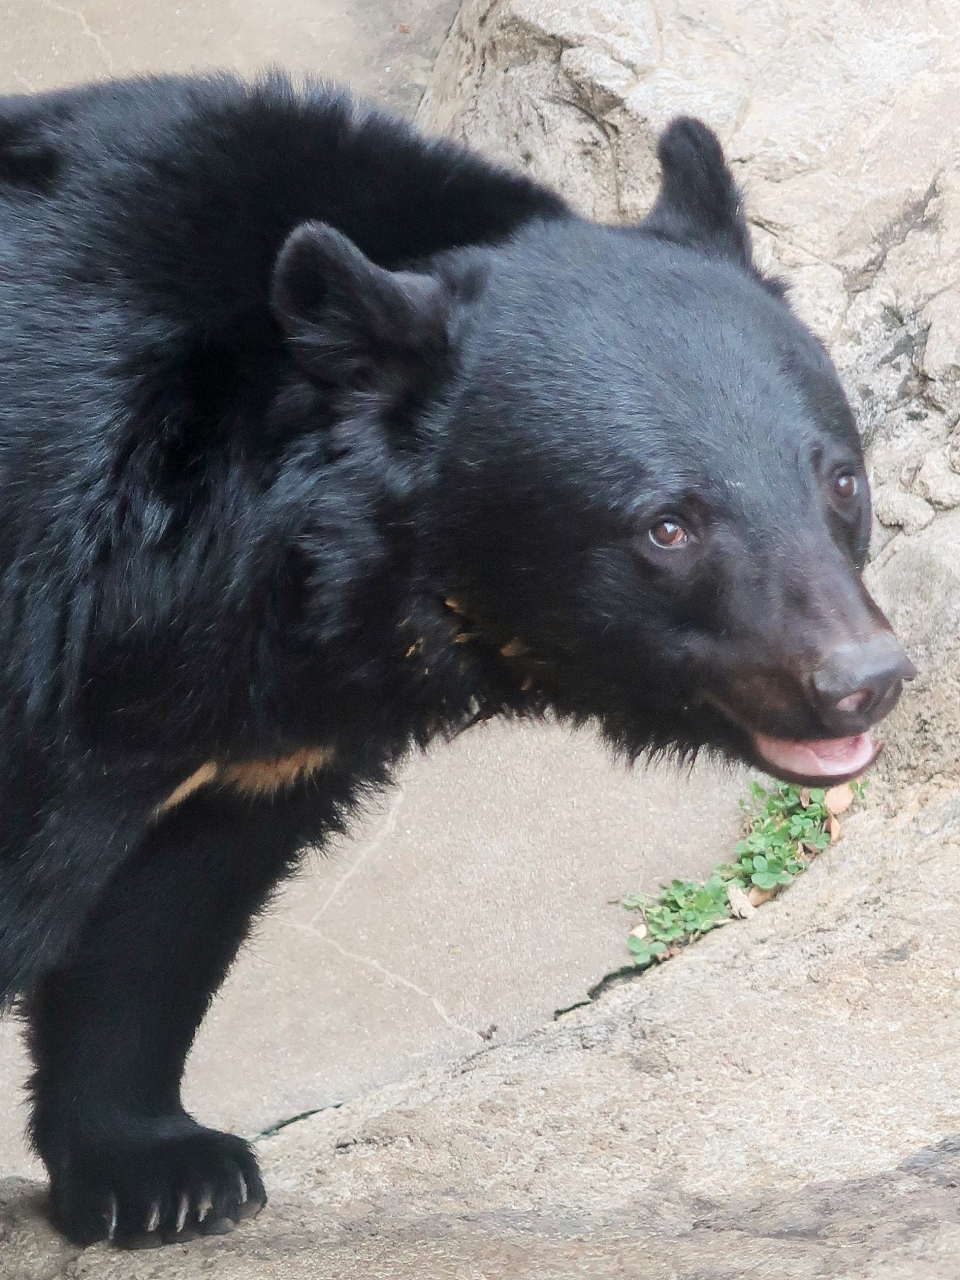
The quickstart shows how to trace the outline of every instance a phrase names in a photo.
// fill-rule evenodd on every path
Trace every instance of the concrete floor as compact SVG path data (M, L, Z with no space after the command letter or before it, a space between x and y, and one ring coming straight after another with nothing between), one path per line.
M350 83L360 93L410 113L419 100L433 62L459 6L457 0L93 0L68 4L53 0L11 0L0 4L0 89L10 92L40 90L85 80L150 72L185 72L219 65L249 76L271 65Z
M482 1047L481 1031L502 1041L529 1030L580 998L604 973L626 962L627 917L615 903L623 894L676 875L696 875L729 855L740 820L737 801L746 788L743 775L698 767L691 779L667 771L627 773L586 734L574 739L556 729L486 726L406 768L400 786L332 857L312 859L302 878L288 887L237 965L200 1035L188 1072L187 1103L205 1120L248 1134ZM361 93L411 113L457 5L456 0L214 0L203 2L95 0L75 6L46 0L0 4L0 89L14 93L115 74L226 65L248 75L271 63L349 81ZM0 1026L0 1174L38 1173L21 1139L26 1061L13 1020Z

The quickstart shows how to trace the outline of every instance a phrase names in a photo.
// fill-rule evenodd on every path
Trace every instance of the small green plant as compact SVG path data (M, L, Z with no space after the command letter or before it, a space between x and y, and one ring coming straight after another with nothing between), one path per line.
M810 857L820 853L830 842L829 827L831 815L825 801L826 791L817 789L807 789L789 784L778 784L770 793L754 782L751 786L751 801L742 801L741 806L750 816L748 835L735 846L736 860L720 870L727 880L738 880L743 888L753 885L762 890L770 890L789 884L808 864Z
M627 939L636 964L644 967L667 955L672 947L685 944L727 921L730 915L727 887L721 875L715 872L704 884L674 879L656 899L640 894L624 899L623 905L628 909L642 911L645 923Z
M837 832L836 815L854 799L863 800L867 784L860 782L852 784L852 795L844 786L827 791L780 783L768 790L753 782L749 799L740 803L748 817L745 837L736 844L734 861L716 866L705 884L675 879L655 897L638 893L622 900L624 908L642 914L642 920L629 935L628 946L638 967L645 968L668 957L714 928L725 925L734 914L729 896L734 885L740 895L772 896L806 869L811 859L824 850Z

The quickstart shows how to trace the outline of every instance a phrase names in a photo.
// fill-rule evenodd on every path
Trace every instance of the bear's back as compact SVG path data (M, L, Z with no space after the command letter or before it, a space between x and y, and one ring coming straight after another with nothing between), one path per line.
M498 239L532 216L562 214L562 202L526 179L500 172L458 147L422 138L401 122L354 104L347 95L321 83L296 88L281 74L250 84L222 76L147 78L0 101L0 438L0 521L8 517L27 474L32 478L30 503L43 505L43 491L71 484L90 496L108 465L171 425L202 418L206 427L241 407L246 420L267 406L288 364L269 302L271 271L286 235L303 220L322 220L344 232L372 259L387 266L454 246Z

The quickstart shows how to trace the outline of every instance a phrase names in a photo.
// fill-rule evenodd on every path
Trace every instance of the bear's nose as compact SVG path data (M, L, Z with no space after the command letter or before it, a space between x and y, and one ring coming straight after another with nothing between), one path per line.
M895 636L887 631L879 631L866 640L839 643L826 657L812 674L812 684L819 712L826 726L837 735L861 731L886 715L896 703L903 681L913 679L917 673Z

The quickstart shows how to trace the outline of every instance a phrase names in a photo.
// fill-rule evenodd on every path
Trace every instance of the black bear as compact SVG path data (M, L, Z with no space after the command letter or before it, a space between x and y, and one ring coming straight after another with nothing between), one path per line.
M860 581L870 529L867 484L854 420L825 350L792 313L782 287L756 270L737 190L714 135L694 120L677 120L661 138L662 190L639 227L601 227L577 217L550 191L320 88L212 77L152 79L0 101L0 787L0 998L22 1000L33 1057L31 1136L50 1174L53 1218L74 1242L168 1240L222 1230L266 1201L255 1158L245 1141L204 1128L181 1108L179 1080L195 1031L255 916L307 846L342 827L360 790L385 783L403 752L494 714L594 720L624 754L709 749L805 782L857 775L875 755L869 728L890 710L912 668Z

